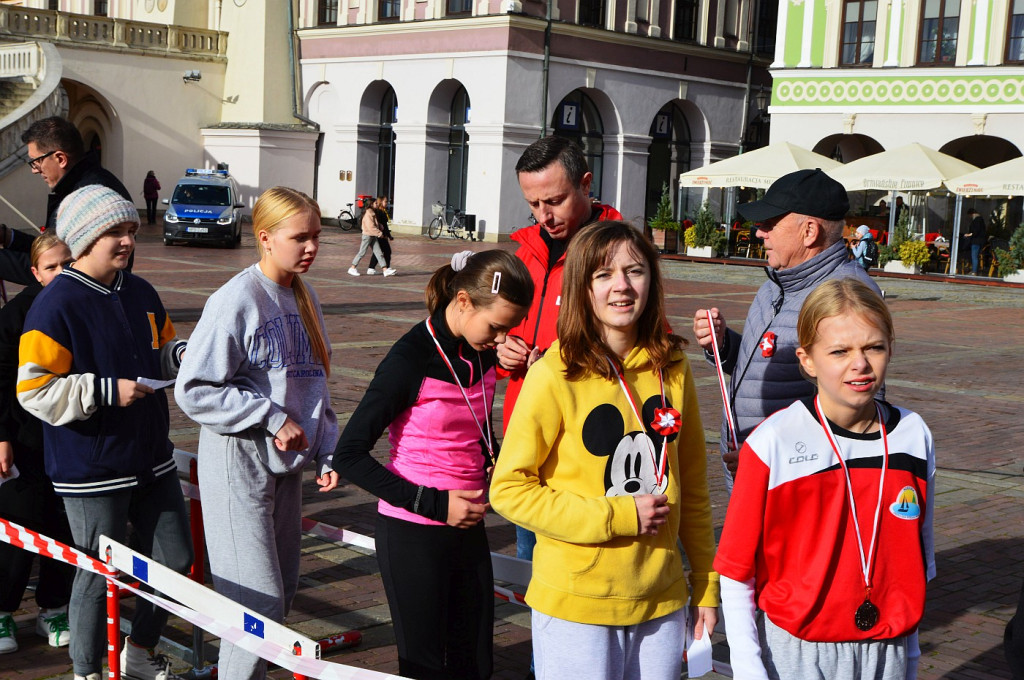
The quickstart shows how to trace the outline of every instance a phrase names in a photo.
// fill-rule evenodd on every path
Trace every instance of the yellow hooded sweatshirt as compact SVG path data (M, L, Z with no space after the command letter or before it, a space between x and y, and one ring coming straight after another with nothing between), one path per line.
M667 405L681 412L681 430L666 443L667 473L659 480L657 469L663 438L651 427L655 409L663 406L657 371L651 370L648 352L635 347L622 363L626 382L644 421L642 428L617 379L612 381L591 375L569 383L557 341L528 373L506 434L491 484L490 499L494 509L509 520L537 533L532 579L526 595L527 604L545 614L574 622L602 625L633 625L672 613L687 604L688 592L677 536L691 564L692 605L713 607L719 604L718 576L712 567L715 548L706 470L707 453L693 379L687 357L679 350L663 373ZM671 514L656 536L640 536L634 494L666 493Z

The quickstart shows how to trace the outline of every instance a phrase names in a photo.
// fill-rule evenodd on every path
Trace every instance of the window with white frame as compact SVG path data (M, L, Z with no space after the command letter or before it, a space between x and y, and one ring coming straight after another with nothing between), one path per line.
M924 65L951 65L955 62L960 14L960 0L923 0L918 63Z

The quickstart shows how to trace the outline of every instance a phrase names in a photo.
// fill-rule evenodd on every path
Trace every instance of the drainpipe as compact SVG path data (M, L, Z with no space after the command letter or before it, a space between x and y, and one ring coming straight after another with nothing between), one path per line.
M541 124L541 138L547 136L547 129L548 111L547 107L549 83L550 55L550 47L552 28L552 10L553 0L547 0L546 7L546 25L544 35L544 46L542 76L542 101Z
M314 128L318 133L315 146L313 169L314 173L313 182L313 199L318 198L319 167L321 158L324 135L319 124L301 113L299 104L301 96L298 77L299 67L297 55L296 44L298 37L295 29L292 3L288 2L286 6L288 19L289 39L288 44L290 71L292 90L292 113L293 117Z

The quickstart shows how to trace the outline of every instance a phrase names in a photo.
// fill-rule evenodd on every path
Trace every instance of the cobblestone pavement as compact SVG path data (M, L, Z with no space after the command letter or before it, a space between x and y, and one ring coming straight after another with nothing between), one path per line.
M922 626L921 679L1009 678L1001 648L1002 631L1014 608L1024 572L1024 497L1020 443L1024 437L1020 362L1024 343L1024 290L960 283L881 278L897 327L896 355L888 379L889 399L921 413L934 431L939 461L936 525L938 576L929 588L927 609ZM359 238L325 226L321 254L307 280L319 291L335 353L330 382L336 412L346 422L391 343L425 315L422 293L430 273L463 246L478 250L495 246L403 236L394 242L396 277L346 275ZM303 544L301 588L286 623L314 639L353 628L364 632L361 646L327 655L331 661L395 673L397 665L390 620L374 557L366 552L307 537ZM242 250L162 246L157 227L143 227L135 270L156 285L182 337L187 337L211 292L256 258L251 235L244 236ZM695 308L717 305L737 329L764 275L759 268L678 261L663 263L672 325L687 336ZM32 631L36 609L30 593L15 618L21 624L19 653L0 657L0 680L32 680L70 674L66 651L49 648ZM350 485L330 494L316 493L313 483L307 484L305 516L372 536L375 500ZM529 663L529 616L522 607L500 602L495 623L495 678L523 678ZM716 457L720 400L713 370L691 349L706 432L715 522L720 530L727 502ZM178 447L194 451L199 429L171 405L172 438ZM487 519L492 550L514 554L514 531L498 516ZM170 636L186 644L186 627L178 623ZM715 657L727 653L718 634ZM378 445L375 455L387 455Z

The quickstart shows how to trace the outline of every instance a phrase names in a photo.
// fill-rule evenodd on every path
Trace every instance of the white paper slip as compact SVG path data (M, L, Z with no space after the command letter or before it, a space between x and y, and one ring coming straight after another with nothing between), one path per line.
M10 467L10 476L6 477L0 477L0 485L8 481L18 478L20 474L15 464Z
M706 630L700 639L694 639L687 650L687 677L692 678L701 677L712 670L712 651L711 636Z
M174 385L175 381L174 379L168 380L162 380L140 377L136 379L138 383L148 386L155 390L160 389Z

